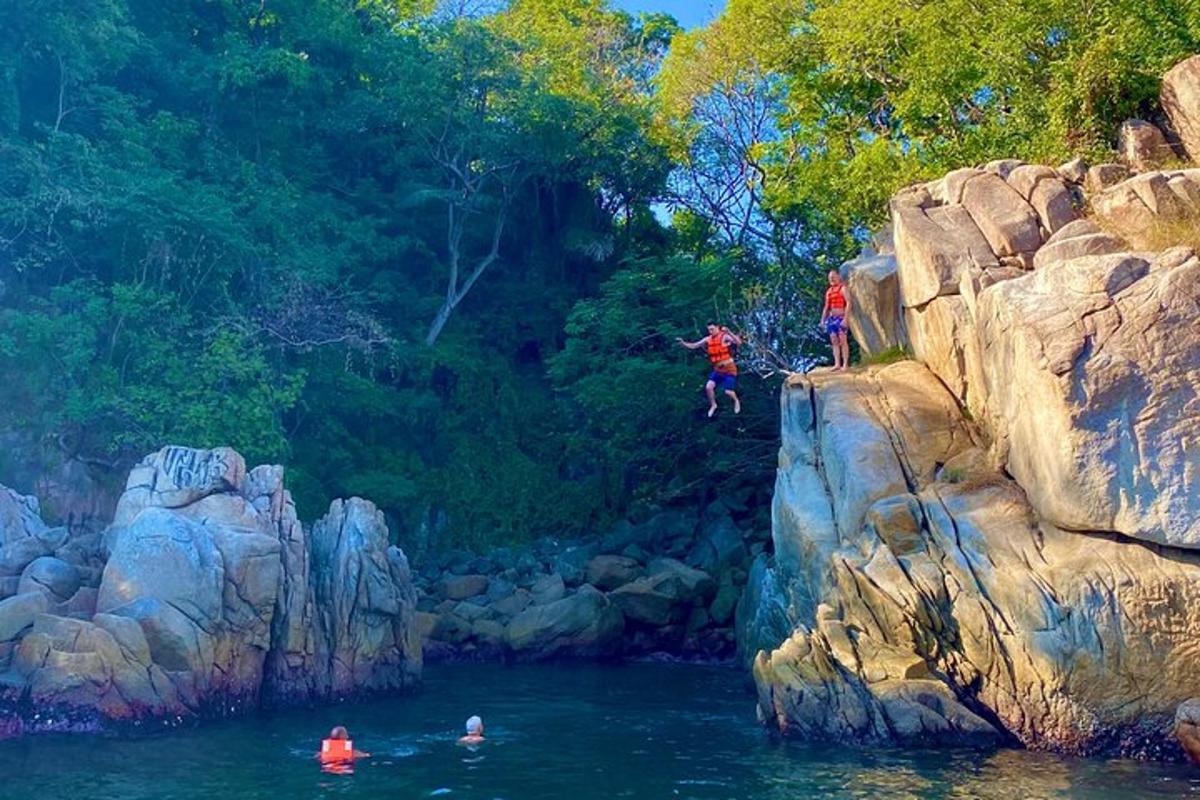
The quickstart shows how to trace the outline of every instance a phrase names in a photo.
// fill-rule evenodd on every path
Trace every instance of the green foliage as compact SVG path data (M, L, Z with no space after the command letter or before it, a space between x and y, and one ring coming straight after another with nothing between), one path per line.
M605 283L595 298L578 302L566 325L567 339L564 349L550 360L550 374L571 405L578 410L577 422L566 432L574 461L573 469L595 480L610 509L621 509L632 499L665 501L697 491L698 487L725 487L762 481L777 443L776 385L744 370L738 382L744 412L734 417L727 398L721 397L722 410L714 420L707 419L703 388L709 365L702 352L683 349L676 338L694 341L704 336L707 321L727 321L739 295L731 262L719 256L699 259L681 255L664 259L652 258L632 261Z
M438 0L181 0L11 0L0 4L0 313L0 431L117 471L167 442L238 447L252 460L283 461L304 517L316 516L334 496L372 497L408 532L430 519L446 519L448 539L477 544L596 528L640 502L694 499L716 487L769 481L778 421L773 384L743 372L744 414L704 418L704 359L675 345L715 317L749 335L740 363L761 372L811 364L826 348L814 328L826 271L851 253L896 187L949 168L998 156L1051 159L1106 150L1122 117L1153 114L1160 72L1200 46L1200 16L1193 0L940 0L903 4L878 0L732 0L709 29L684 33L664 15L628 16L602 0L513 0L488 13L460 13Z
M863 356L860 360L860 364L865 366L884 365L890 364L912 359L912 354L903 346L898 345L889 348L871 356Z
M294 406L303 383L301 375L280 376L272 370L260 346L231 330L206 331L172 294L144 286L117 284L105 287L81 279L53 288L47 299L35 299L26 310L6 310L0 318L5 332L0 362L7 374L21 376L3 389L10 425L20 429L44 431L64 438L75 453L111 456L124 450L147 452L172 441L185 441L202 447L236 440L249 458L278 459L287 451L282 415Z
M732 0L709 29L690 35L669 61L663 78L666 107L677 117L686 117L707 93L764 79L781 94L774 125L763 138L760 159L766 167L766 207L781 217L818 212L821 224L843 232L878 223L886 212L886 200L898 187L958 167L1004 156L1053 163L1077 155L1098 156L1110 153L1117 125L1126 117L1154 115L1161 73L1177 61L1200 50L1200 9L1193 0L1099 0L939 0L900 4L886 0Z
M583 528L607 513L586 482L566 482L565 418L545 375L544 358L557 348L571 304L600 285L632 244L623 232L660 188L670 162L649 136L649 81L671 31L662 19L635 20L597 3L579 5L580 23L565 25L535 4L479 19L449 16L435 3L201 0L165 5L147 0L54 3L15 0L0 7L0 363L15 379L0 386L1 427L92 463L111 460L118 470L165 442L235 446L251 459L283 461L305 517L322 513L330 498L351 494L370 496L410 530L431 510L445 513L453 539L477 541ZM460 294L432 348L424 344L457 264ZM495 238L496 257L468 282Z

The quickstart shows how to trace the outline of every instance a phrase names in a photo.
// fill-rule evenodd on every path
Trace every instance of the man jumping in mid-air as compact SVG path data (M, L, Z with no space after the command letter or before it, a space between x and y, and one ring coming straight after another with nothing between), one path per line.
M717 411L716 387L720 386L733 401L735 414L739 414L741 406L736 391L737 367L730 347L742 345L741 338L724 327L711 323L707 324L708 335L695 342L687 342L681 338L677 340L679 344L691 350L706 348L712 367L705 386L705 390L710 404L707 414L710 419Z

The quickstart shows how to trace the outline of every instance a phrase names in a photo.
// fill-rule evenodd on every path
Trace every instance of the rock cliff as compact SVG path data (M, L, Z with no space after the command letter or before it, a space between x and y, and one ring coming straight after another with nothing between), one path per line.
M739 645L753 666L762 717L789 734L852 741L1012 742L1069 752L1158 756L1178 753L1171 731L1179 704L1200 693L1194 659L1200 635L1200 261L1194 249L1200 225L1200 169L1157 169L1162 142L1140 123L1124 134L1129 164L1041 166L1003 160L906 190L891 202L894 247L878 247L847 267L867 353L904 345L916 358L887 366L794 377L783 391L783 436L774 507L774 555L755 564L739 612ZM1172 78L1172 118L1191 119L1193 65Z
M240 454L227 448L208 450L168 447L144 459L131 473L111 526L100 535L72 537L42 525L33 499L0 493L0 562L18 581L6 583L0 605L0 713L9 732L97 727L109 721L136 721L231 713L263 703L341 697L360 691L408 687L418 679L422 658L414 620L416 599L404 554L390 545L382 514L364 500L334 501L328 515L306 529L299 522L280 467L263 466L248 470Z

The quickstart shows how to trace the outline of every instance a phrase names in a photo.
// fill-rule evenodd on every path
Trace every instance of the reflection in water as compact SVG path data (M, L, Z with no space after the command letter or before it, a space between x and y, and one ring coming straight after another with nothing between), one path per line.
M794 800L798 798L891 798L952 799L1176 797L1200 793L1200 781L1191 769L1180 766L1074 760L1020 751L910 751L823 746L776 740L757 726L743 676L734 670L658 665L594 667L558 665L505 668L494 666L431 667L419 694L311 710L294 710L143 737L48 737L0 742L0 800L37 796L70 800L209 800L352 798L356 800L432 797L471 800L579 800L631 798ZM337 773L321 770L311 753L334 722L354 730L355 744L376 755ZM478 712L489 721L487 744L466 748L456 745L465 711Z
M354 761L341 762L323 763L319 766L323 772L335 775L350 775L354 774Z

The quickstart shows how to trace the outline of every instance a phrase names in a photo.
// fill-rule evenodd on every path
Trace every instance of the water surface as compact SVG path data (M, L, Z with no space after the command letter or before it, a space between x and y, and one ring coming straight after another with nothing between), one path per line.
M419 694L317 709L292 710L143 737L37 737L0 743L0 798L75 800L223 800L335 798L445 798L449 800L583 800L617 798L751 798L758 800L809 798L1103 798L1200 796L1200 773L1184 766L1076 760L1025 752L913 751L824 747L774 740L755 723L752 700L738 671L722 668L642 664L625 666L430 666ZM337 723L348 726L358 748L374 753L348 776L323 774L312 757L322 735ZM454 745L463 721L474 712L484 717L490 742L476 752Z

